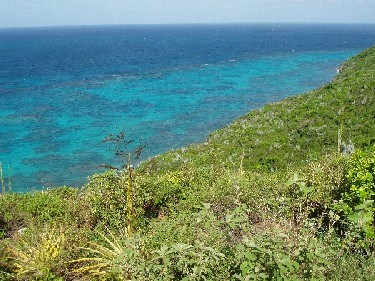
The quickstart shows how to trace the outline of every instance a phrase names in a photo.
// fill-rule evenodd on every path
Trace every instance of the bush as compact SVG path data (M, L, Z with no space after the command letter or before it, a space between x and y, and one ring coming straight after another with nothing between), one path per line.
M347 203L349 210L347 211L352 212L359 205L364 203L369 200L375 200L375 145L372 149L366 152L358 151L354 154L350 160L348 174L347 173L348 186L347 190L343 193L343 200Z
M295 239L289 239L292 238L282 232L275 235L261 235L256 237L251 240L245 239L243 243L237 245L237 260L240 268L235 276L237 280L298 280L302 279L307 280L323 280L326 269L331 263L329 259L330 252L315 238L309 235Z
M87 209L82 204L82 195L79 189L64 187L42 190L24 194L18 193L10 193L0 196L0 236L7 237L23 228L32 225L41 225L58 222L63 223L76 224L82 226L90 220L87 214Z
M91 209L94 219L94 224L99 224L107 226L108 228L121 229L127 226L129 223L127 219L128 211L127 206L126 181L113 171L111 171L101 174L97 174L93 176L87 186L87 191L86 198Z
M337 205L337 208L342 211L355 228L362 234L365 239L375 239L374 213L375 211L375 145L370 150L365 152L361 151L356 151L350 159L348 171L346 178L348 183L342 193L342 197L340 201Z
M164 246L153 253L155 255L151 261L154 277L152 280L222 280L229 279L228 272L225 272L225 255L210 247L207 247L198 242L194 245L191 245L179 243L168 246Z

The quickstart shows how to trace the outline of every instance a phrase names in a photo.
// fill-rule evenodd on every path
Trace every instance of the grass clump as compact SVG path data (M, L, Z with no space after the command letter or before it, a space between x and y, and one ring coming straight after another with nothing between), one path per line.
M62 278L58 278L54 273L58 272L61 266L61 258L63 249L65 242L64 232L60 229L50 229L47 231L42 231L36 236L32 233L27 233L15 239L7 245L6 251L8 262L17 279L52 280L62 280Z

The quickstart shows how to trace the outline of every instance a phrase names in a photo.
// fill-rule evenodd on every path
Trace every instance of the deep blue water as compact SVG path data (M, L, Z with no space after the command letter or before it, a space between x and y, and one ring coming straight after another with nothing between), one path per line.
M9 170L13 191L25 191L31 188L40 189L44 187L66 185L78 186L85 183L87 176L101 170L100 163L117 164L109 145L101 142L108 134L117 132L119 128L124 128L128 139L141 140L148 145L142 155L143 159L168 150L204 140L210 132L229 123L234 119L254 108L321 86L332 78L343 61L375 43L375 25L303 25L268 24L264 25L203 25L68 27L10 29L0 29L0 161L7 177Z

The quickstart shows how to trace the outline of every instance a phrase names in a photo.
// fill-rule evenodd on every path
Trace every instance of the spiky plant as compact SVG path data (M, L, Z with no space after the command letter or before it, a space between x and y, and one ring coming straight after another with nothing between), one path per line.
M26 234L24 238L21 236L15 244L8 245L6 250L9 256L9 265L19 278L24 279L45 279L55 275L54 274L57 270L60 264L61 255L63 250L65 239L64 231L53 229L48 231L42 232L35 237L29 238Z
M88 256L70 261L69 263L74 264L78 264L78 267L72 271L73 274L91 279L97 277L104 279L113 279L128 280L127 276L119 276L122 274L116 274L114 269L116 264L119 259L125 255L126 248L122 246L119 240L114 236L112 232L107 229L108 234L109 232L109 237L102 233L97 231L98 234L104 241L103 245L99 243L89 242L90 247L80 247L80 249L86 252ZM124 236L128 237L127 231Z

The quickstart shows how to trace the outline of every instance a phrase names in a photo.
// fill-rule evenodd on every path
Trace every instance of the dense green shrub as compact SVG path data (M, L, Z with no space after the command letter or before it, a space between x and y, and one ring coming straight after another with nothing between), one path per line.
M368 239L375 239L375 227L374 223L375 201L375 145L369 151L356 151L350 159L347 176L347 184L342 193L342 198L338 205L338 209L342 210L349 220L354 226L357 229Z
M331 263L328 257L333 254L320 242L315 238L309 235L295 240L283 233L265 234L257 236L252 239L245 239L243 243L237 245L237 260L239 264L239 272L234 276L239 280L323 280L328 267Z
M177 202L185 196L184 193L188 188L190 179L186 173L175 171L155 175L139 176L136 184L137 190L142 193L143 198L140 198L153 206L162 207L166 207L171 205Z
M226 280L230 278L229 273L226 269L225 264L226 264L225 255L210 247L207 247L197 241L194 245L178 243L170 246L165 246L160 249L153 252L153 257L150 264L153 271L154 277L148 279L159 280Z
M83 203L81 191L75 188L61 187L59 188L48 189L41 191L36 191L28 193L7 193L0 196L0 236L9 236L10 234L30 225L41 225L54 222L74 224L83 226L90 220Z
M355 281L359 280L364 281L373 281L375 276L375 266L374 268L375 260L375 255L371 254L370 256L356 255L347 252L345 253L339 253L334 260L328 273L326 280L332 280L339 281L346 280Z
M348 184L348 188L343 195L343 199L347 204L350 209L349 212L354 210L356 206L364 203L369 200L375 200L375 145L370 150L365 152L361 151L356 151L349 161L349 168L347 176Z
M130 223L127 219L128 211L127 206L126 179L113 171L109 171L105 173L92 176L87 186L86 197L94 218L94 224L100 224L110 228L119 229L125 228Z

